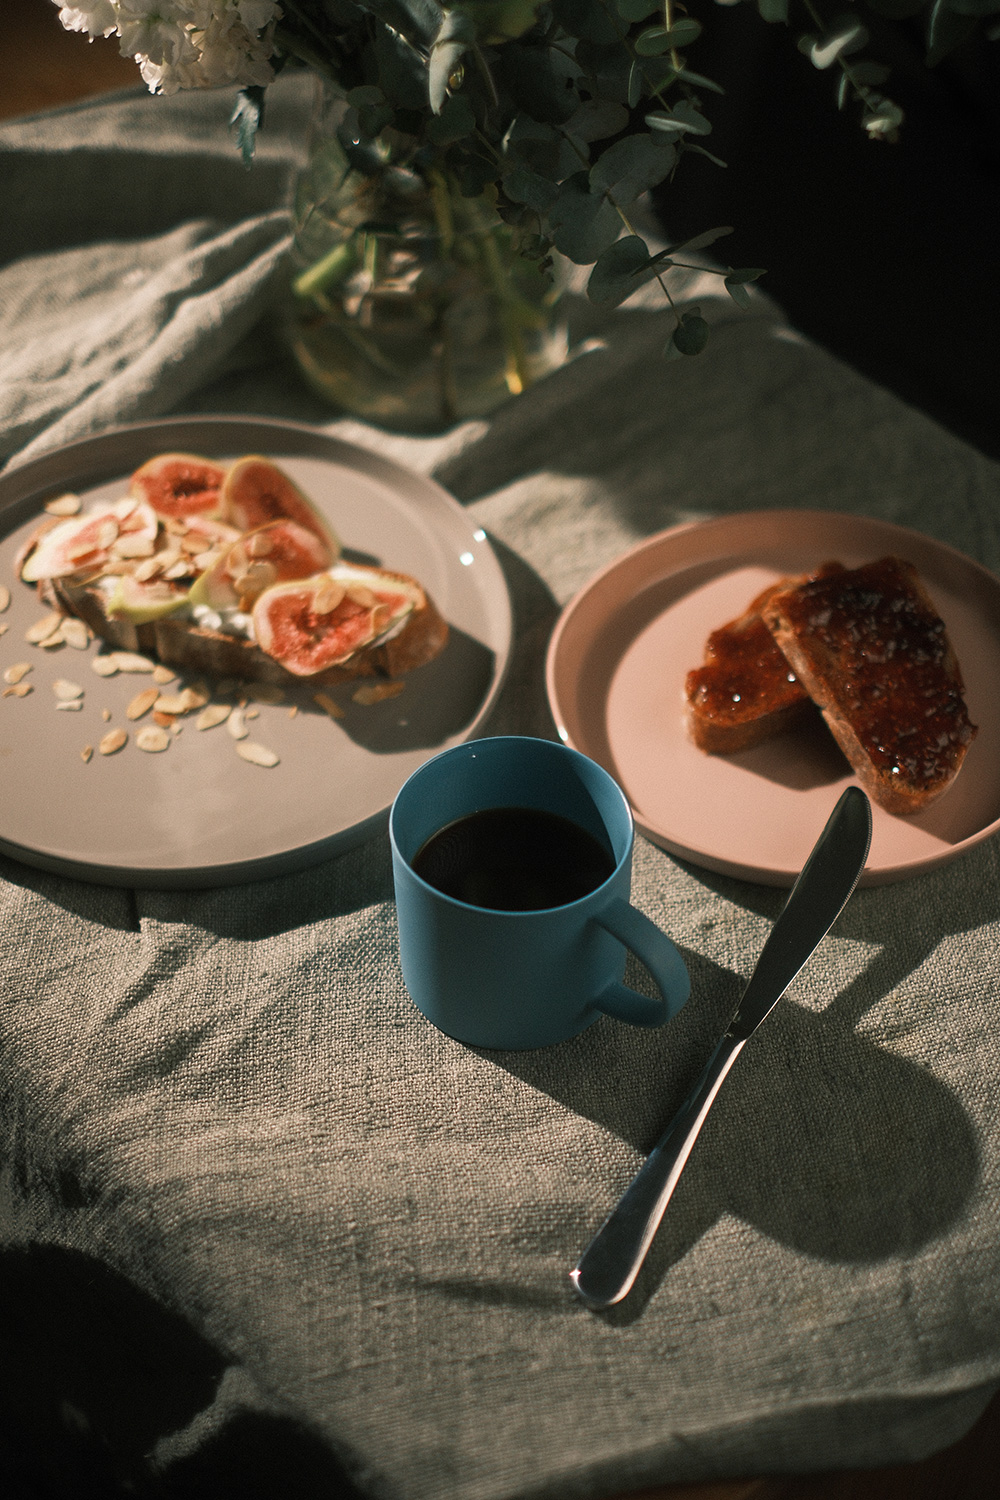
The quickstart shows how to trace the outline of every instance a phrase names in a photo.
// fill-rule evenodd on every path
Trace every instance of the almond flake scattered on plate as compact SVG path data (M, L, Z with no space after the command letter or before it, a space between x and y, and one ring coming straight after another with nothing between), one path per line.
M278 755L258 743L248 740L238 742L235 748L238 755L249 763L268 768L276 766L279 762Z
M83 703L82 699L66 699L57 701L54 706L57 711L80 711L83 707Z
M363 706L370 706L382 701L397 697L404 691L405 681L368 684L358 688L352 695L353 701Z
M137 673L153 673L157 664L147 657L132 652L122 651L115 651L110 654L109 659L113 660L118 671Z
M121 750L127 742L128 737L127 732L120 728L116 728L103 736L98 747L100 754L109 755Z
M242 707L235 707L231 712L226 722L227 731L234 740L240 741L246 738L249 732L244 721L244 711Z
M202 710L196 721L196 729L203 731L213 728L227 721L230 716L231 710L230 705L220 704L210 704Z
M165 685L176 680L177 674L170 668L162 664L158 664L154 667L152 675L155 683Z
M151 709L159 696L159 690L154 686L141 691L130 701L126 708L126 717L131 720L139 719Z
M14 684L18 683L29 673L33 670L32 663L19 662L11 665L3 673L4 681L10 684Z
M61 628L61 634L63 641L73 649L85 650L89 644L90 636L86 625L82 620L75 618L68 618L63 621Z
M51 515L61 517L70 517L79 513L81 508L81 499L77 494L67 493L60 497L55 498L45 503L44 510Z
M91 665L93 672L102 677L109 677L116 674L120 670L114 658L114 653L105 655L98 655L92 658Z
M9 607L11 598L9 589L4 585L0 585L0 612L4 612Z
M140 750L150 753L156 753L164 751L169 747L171 737L164 729L153 725L149 725L139 730L136 739L136 745Z
M4 688L2 694L3 697L25 697L33 691L32 685L27 682L21 682Z
M63 618L58 612L51 612L35 623L25 632L24 639L33 644L39 644L52 636L60 626Z
M319 691L313 694L313 700L332 718L337 720L345 718L345 710L327 693Z
M80 752L80 756L84 763L88 763L91 759L94 753L93 746L88 744L83 747Z
M83 699L84 690L81 686L66 679L56 679L51 685L53 692L58 699L67 701Z

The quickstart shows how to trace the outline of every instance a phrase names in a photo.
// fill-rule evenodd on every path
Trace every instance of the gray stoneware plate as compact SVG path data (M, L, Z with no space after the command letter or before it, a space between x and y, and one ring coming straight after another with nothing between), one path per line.
M0 615L0 673L17 662L32 662L30 696L0 698L0 850L29 864L96 883L161 888L203 887L250 881L306 867L362 841L384 824L393 795L417 766L443 749L477 735L503 681L511 642L511 611L506 582L485 534L473 519L435 482L359 447L283 422L239 418L180 418L116 430L73 444L0 477L0 582L10 588L11 606ZM332 522L347 552L419 578L451 626L451 637L442 655L408 677L401 696L366 707L354 703L352 683L330 690L346 716L340 722L315 707L308 692L297 692L298 712L263 703L251 727L253 739L279 754L280 764L268 769L241 761L224 726L197 732L191 716L167 752L147 755L135 747L135 725L129 725L124 710L151 677L123 674L103 679L92 670L93 644L85 653L65 646L47 652L25 642L28 627L45 613L33 592L14 577L13 559L47 500L74 489L87 503L124 494L124 481L141 462L161 451L193 452L224 460L248 453L265 453L279 463ZM119 754L81 759L81 748L117 725L134 730ZM51 683L65 677L86 689L82 712L57 712Z
M940 799L915 816L899 818L874 807L871 853L861 884L893 882L940 866L1000 830L1000 580L970 558L911 529L869 518L822 511L776 510L740 514L679 526L640 543L592 579L565 608L552 639L547 664L548 698L562 738L616 776L629 798L637 825L655 844L706 869L770 885L791 886L842 790L856 779L822 722L730 756L706 755L693 746L685 727L684 681L688 670L701 664L708 633L742 613L755 595L775 580L835 558L850 567L893 553L915 564L947 628L963 673L970 716L980 728L954 784Z

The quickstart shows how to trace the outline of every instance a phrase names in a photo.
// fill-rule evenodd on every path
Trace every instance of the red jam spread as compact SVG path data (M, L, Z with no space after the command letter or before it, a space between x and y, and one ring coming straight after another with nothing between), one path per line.
M686 681L686 696L700 719L709 719L735 725L793 707L807 700L807 696L775 642L759 612L759 605L774 592L773 586L750 605L746 614L714 631L708 638L705 664L689 672Z
M809 581L781 596L780 611L807 653L826 657L821 669L834 694L831 704L850 724L876 769L914 785L930 785L950 775L976 733L964 701L961 675L947 639L944 624L918 586L916 569L899 558L887 557L862 567Z

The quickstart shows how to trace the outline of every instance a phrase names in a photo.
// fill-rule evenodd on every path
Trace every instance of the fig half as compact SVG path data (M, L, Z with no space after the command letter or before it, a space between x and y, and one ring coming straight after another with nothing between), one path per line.
M234 462L227 473L220 493L224 518L243 532L255 530L270 521L281 519L290 520L317 536L328 547L331 559L339 556L341 546L338 538L321 514L285 473L267 458L257 455L248 455Z
M311 578L272 586L259 596L252 613L255 634L259 647L295 676L308 677L342 663L400 627L414 610L425 602L423 592L413 580L379 570L340 565Z
M152 458L134 472L130 482L130 494L146 502L161 516L172 519L181 519L193 515L218 513L220 506L220 489L227 473L225 468L201 456L181 453L166 453Z

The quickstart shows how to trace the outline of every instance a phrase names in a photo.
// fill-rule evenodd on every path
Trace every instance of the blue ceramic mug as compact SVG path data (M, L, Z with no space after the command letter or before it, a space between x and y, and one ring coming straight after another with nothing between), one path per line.
M596 763L561 743L512 735L471 741L443 752L419 768L399 790L389 819L403 977L410 995L423 1015L446 1034L475 1047L522 1049L550 1045L578 1034L604 1013L641 1026L657 1027L672 1017L686 1001L691 983L675 944L629 903L634 828L629 805L617 783ZM537 909L509 910L450 895L413 870L414 860L426 870L426 846L442 829L477 827L460 821L493 809L530 809L568 822L588 845L593 840L605 850L607 874L589 893ZM652 974L661 998L643 996L622 984L627 948L632 950ZM487 819L512 815L487 813Z

